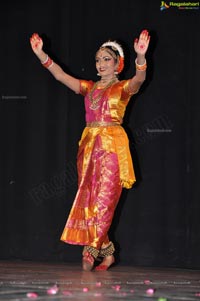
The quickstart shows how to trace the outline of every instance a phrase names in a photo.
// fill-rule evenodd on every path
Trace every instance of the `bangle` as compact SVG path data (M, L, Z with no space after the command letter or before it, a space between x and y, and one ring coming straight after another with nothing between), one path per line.
M136 70L139 71L144 71L147 69L147 65L146 58L144 64L141 65L137 63L137 57L135 60Z
M46 57L45 61L41 62L43 66L43 67L48 68L52 67L53 65L53 60L50 58L49 57L47 54L47 59Z
M44 64L48 61L49 57L48 55L47 55L45 60L40 62L42 63L43 64Z

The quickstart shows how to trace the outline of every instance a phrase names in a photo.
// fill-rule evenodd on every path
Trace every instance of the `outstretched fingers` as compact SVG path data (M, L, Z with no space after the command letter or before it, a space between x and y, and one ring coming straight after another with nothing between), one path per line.
M35 33L31 36L30 41L31 45L33 49L37 49L40 44L42 47L42 40L38 34L36 33Z
M148 30L144 30L140 33L139 40L137 37L134 41L134 47L137 53L139 53L144 54L147 50L149 44L150 38L150 36Z

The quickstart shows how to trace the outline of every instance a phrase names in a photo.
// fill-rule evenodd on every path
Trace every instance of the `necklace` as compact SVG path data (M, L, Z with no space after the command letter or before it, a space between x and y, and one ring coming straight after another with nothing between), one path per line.
M107 88L108 88L113 85L113 83L117 82L116 81L116 77L115 79L111 80L102 90L95 99L93 96L94 92L99 82L96 82L93 87L90 93L89 94L89 99L91 103L90 108L90 109L95 110L99 108L99 102Z
M102 79L98 82L104 84L108 83L109 80L109 82L115 79L116 81L117 79L116 74L115 76L110 79L111 80L104 78L106 79L100 78Z

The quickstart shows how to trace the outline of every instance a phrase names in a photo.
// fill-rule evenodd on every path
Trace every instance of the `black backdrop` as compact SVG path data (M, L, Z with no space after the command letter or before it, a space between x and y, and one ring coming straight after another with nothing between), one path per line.
M68 245L60 241L60 236L77 190L76 157L79 138L84 127L84 109L82 96L76 95L54 79L50 73L42 67L30 48L29 39L33 32L37 32L43 37L45 50L69 73L78 77L97 80L94 55L101 43L110 38L120 40L125 49L126 57L126 67L122 77L128 78L135 73L134 59L133 42L142 29L149 29L151 36L151 43L148 55L148 68L147 79L138 95L133 97L128 107L124 125L130 139L130 146L136 171L137 183L132 189L123 192L111 229L111 237L116 243L121 264L174 267L200 268L200 214L199 155L200 148L199 135L200 122L199 117L199 31L200 11L195 9L181 10L172 6L168 9L160 10L161 1L137 0L116 0L88 1L75 0L39 1L8 1L1 5L0 16L1 43L0 50L1 63L0 72L0 135L1 139L0 156L0 259L7 259L79 262L81 257L81 247Z

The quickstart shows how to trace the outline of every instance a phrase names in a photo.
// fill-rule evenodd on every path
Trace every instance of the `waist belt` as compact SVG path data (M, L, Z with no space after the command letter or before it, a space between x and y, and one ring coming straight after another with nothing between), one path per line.
M100 127L115 126L120 126L120 124L115 122L107 122L103 121L97 122L99 121L95 122L97 121L93 122L90 122L85 125L88 127Z

